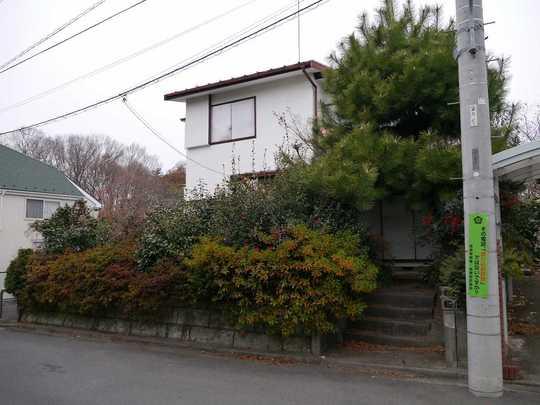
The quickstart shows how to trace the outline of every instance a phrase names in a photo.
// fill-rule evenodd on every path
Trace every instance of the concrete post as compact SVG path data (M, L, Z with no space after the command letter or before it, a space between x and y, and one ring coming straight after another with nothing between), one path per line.
M496 234L495 207L490 124L484 27L483 18L482 0L456 0L457 57L459 66L462 158L463 172L463 189L465 224L465 243L467 270L467 323L468 375L469 389L474 395L482 397L501 397L503 390L501 332ZM471 264L469 258L472 246L469 228L469 215L475 213L486 215L488 224L486 245L487 271L487 293L485 297L473 296L469 293Z
M447 364L451 367L458 367L458 353L456 323L456 301L448 297L447 288L441 287L440 295L443 318L445 351L445 357Z

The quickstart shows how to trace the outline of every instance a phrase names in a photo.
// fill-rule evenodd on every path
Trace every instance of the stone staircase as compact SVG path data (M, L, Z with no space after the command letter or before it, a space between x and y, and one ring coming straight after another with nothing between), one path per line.
M378 290L368 298L368 307L363 315L363 319L350 324L345 333L345 339L385 345L417 347L424 347L437 345L441 342L440 328L435 315L436 293L435 289L427 287L422 282L421 271L416 268L407 268L395 267L392 273L392 285Z

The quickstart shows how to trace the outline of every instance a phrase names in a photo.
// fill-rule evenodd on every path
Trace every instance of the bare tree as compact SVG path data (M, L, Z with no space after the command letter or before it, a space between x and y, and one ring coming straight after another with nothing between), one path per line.
M179 198L183 198L183 188L185 184L185 170L182 164L163 176L157 157L151 155L142 147L136 144L125 146L108 137L73 135L51 137L38 130L32 129L22 131L10 137L8 144L17 150L31 157L52 165L63 172L73 181L104 204L99 216L110 221L117 236L122 237L128 236L137 229L144 219L148 210L158 203L173 203Z
M534 108L529 105L524 105L521 115L519 128L522 141L529 142L540 140L540 105L536 105Z

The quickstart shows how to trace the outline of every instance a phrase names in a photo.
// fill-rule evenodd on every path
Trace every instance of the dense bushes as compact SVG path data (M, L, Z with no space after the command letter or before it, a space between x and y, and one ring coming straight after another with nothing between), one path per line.
M258 327L276 335L285 336L297 333L323 333L333 331L338 320L359 317L363 308L362 293L371 292L375 287L377 269L358 247L358 239L350 233L333 235L319 231L308 230L305 226L295 226L268 234L258 234L258 243L250 247L229 246L216 239L206 238L194 245L190 256L175 260L161 260L144 272L138 271L133 245L125 243L112 246L97 247L83 252L69 252L57 257L36 252L27 263L24 287L15 292L23 310L48 311L87 316L121 316L133 319L157 319L166 315L173 307L186 305L224 310L231 321L242 327Z
M11 294L16 295L24 288L25 284L26 273L28 266L28 264L33 252L31 249L20 249L16 257L12 261L8 267L4 285L7 292Z
M457 301L460 308L465 308L466 282L465 274L466 270L465 261L465 252L463 247L461 247L456 250L454 254L448 255L443 257L438 265L439 275L441 285L449 288L448 295Z
M37 252L30 260L26 275L24 288L17 293L18 302L24 310L49 311L75 315L94 316L116 315L131 318L155 317L164 314L177 297L175 293L181 281L182 273L180 269L174 266L161 266L148 273L138 272L133 258L134 248L129 244L123 243L117 245L93 248L84 252L71 252L58 256L47 256Z
M31 224L31 228L41 234L43 238L43 250L48 253L55 254L61 254L67 249L75 251L82 251L94 247L108 239L108 229L107 224L94 218L91 214L89 209L84 201L81 200L76 202L72 207L68 205L58 208L51 218L38 221Z
M377 268L358 249L358 240L350 234L332 235L309 230L304 226L296 226L281 232L276 231L270 235L260 235L259 242L255 247L234 248L212 239L205 239L193 249L193 257L185 262L199 283L196 290L204 294L203 300L211 302L226 310L240 326L259 327L271 333L286 336L301 332L309 334L332 332L340 319L355 319L360 315L364 307L361 294L371 292L376 285Z
M200 189L188 200L178 202L175 208L164 207L154 210L149 216L140 238L137 259L142 270L146 271L161 258L171 258L186 257L190 252L194 244L203 236L207 236L217 238L227 245L239 247L258 243L258 234L263 233L270 233L274 230L294 225L303 224L312 229L326 230L333 233L345 230L353 232L360 238L359 243L365 250L371 246L362 222L363 217L362 212L331 199L324 198L323 191L316 192L308 188L302 183L302 170L288 170L278 175L269 182L260 183L253 179L247 179L227 182L212 195Z

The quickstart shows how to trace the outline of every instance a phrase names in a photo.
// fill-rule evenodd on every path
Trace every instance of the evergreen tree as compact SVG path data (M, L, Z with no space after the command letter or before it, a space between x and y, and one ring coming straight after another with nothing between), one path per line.
M358 29L340 44L338 51L331 55L331 68L325 74L325 89L330 98L330 104L323 109L323 117L317 125L311 141L315 156L306 171L313 187L322 190L331 198L354 203L359 210L368 207L376 200L392 195L404 195L412 206L416 203L433 205L453 197L461 188L461 183L454 179L461 177L460 149L460 132L458 66L454 55L455 41L454 21L443 24L442 8L425 6L416 11L411 1L407 1L399 11L394 0L384 0L381 8L377 10L375 23L371 23L365 13L360 18ZM500 149L506 146L508 137L512 134L512 115L506 102L506 79L505 66L503 62L496 68L489 66L490 107L495 130L505 136L496 147Z

